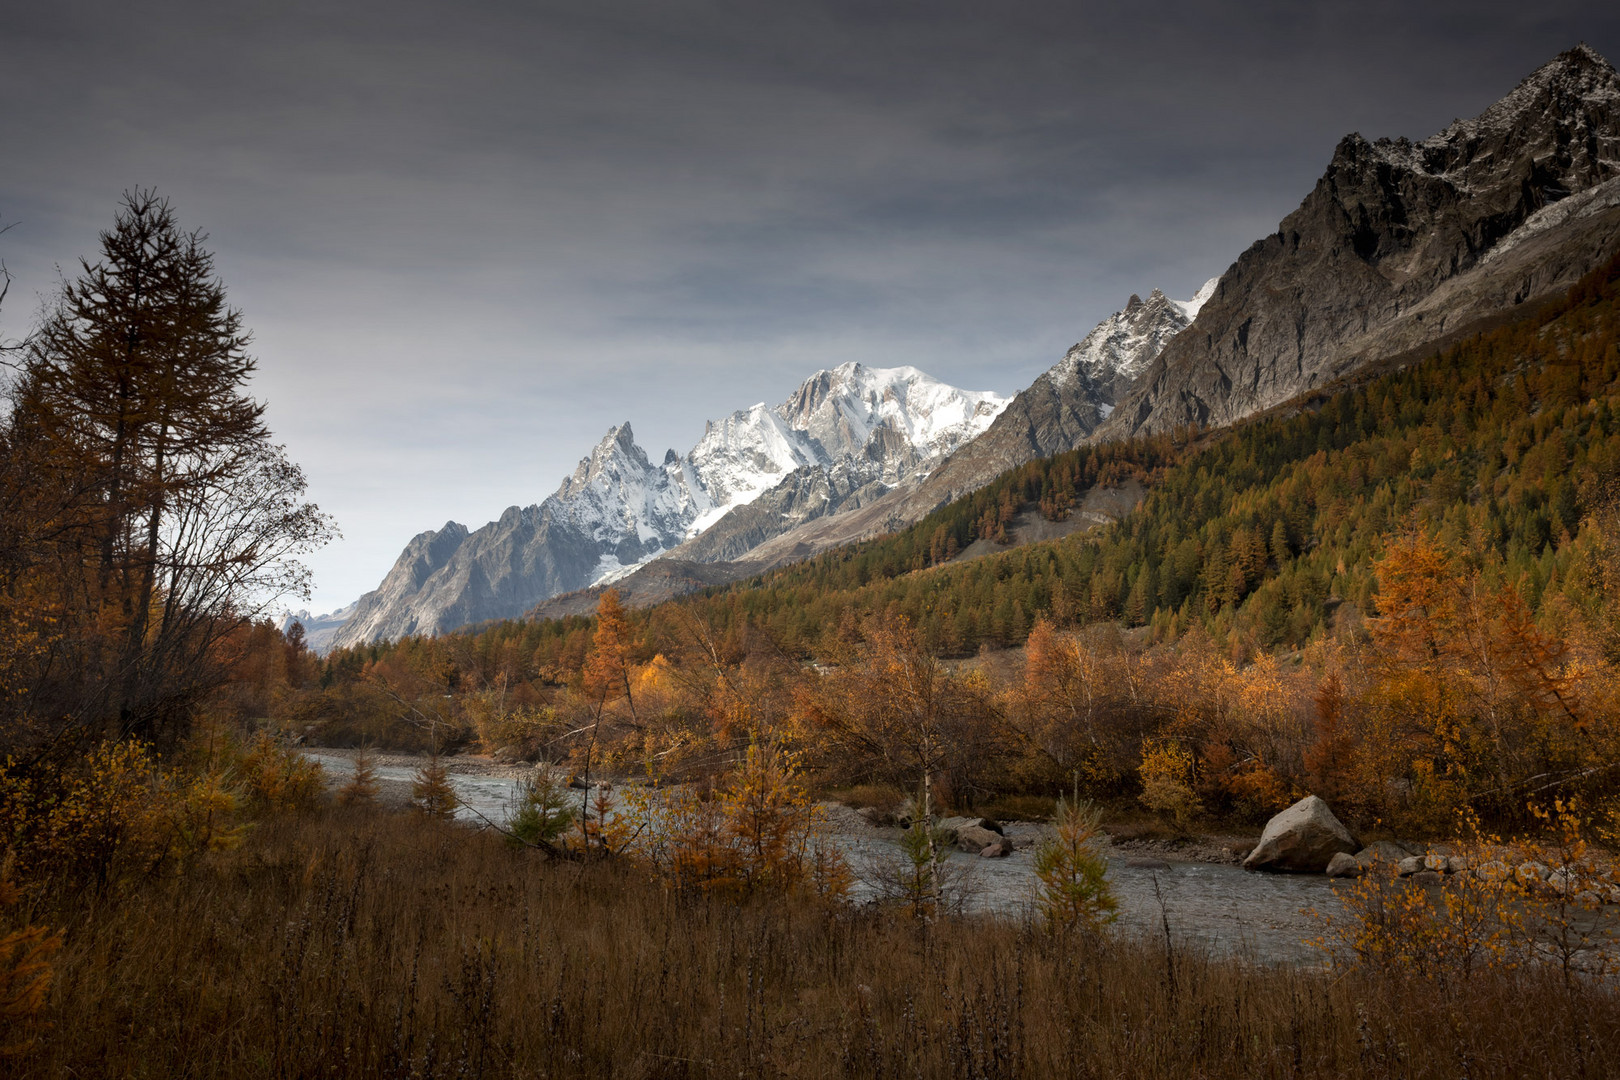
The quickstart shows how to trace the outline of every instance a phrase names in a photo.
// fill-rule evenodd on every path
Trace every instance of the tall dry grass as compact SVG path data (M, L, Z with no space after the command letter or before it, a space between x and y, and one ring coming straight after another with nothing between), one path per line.
M1620 1073L1620 997L1613 986L1563 985L1552 971L1491 973L1435 993L1432 983L1239 965L1117 937L1054 936L1006 922L949 920L924 928L891 916L793 903L682 898L618 866L548 863L531 852L421 816L341 808L265 822L239 850L217 854L185 876L149 882L117 897L71 897L31 916L66 930L47 1019L54 1024L26 1058L6 1062L8 1076L297 1077L672 1077L803 1076L907 1077L1598 1076Z

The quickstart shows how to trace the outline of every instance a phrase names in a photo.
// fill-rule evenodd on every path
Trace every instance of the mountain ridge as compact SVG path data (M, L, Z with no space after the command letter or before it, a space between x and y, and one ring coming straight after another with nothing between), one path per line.
M1419 142L1345 135L1313 190L1271 235L1253 243L1225 274L1189 332L1168 345L1095 437L1117 438L1184 425L1219 426L1273 405L1356 367L1378 353L1420 346L1454 326L1565 289L1603 260L1620 236L1620 208L1608 202L1580 220L1549 223L1539 244L1512 244L1487 257L1541 212L1572 196L1587 195L1620 175L1620 77L1604 58L1581 44L1543 65L1483 112Z
M853 494L868 499L901 483L983 430L1006 404L993 392L953 388L912 367L875 368L849 363L813 374L786 401L773 408L760 403L705 424L704 434L684 457L669 451L657 465L636 442L629 420L613 427L546 500L529 507L511 506L495 521L473 531L456 522L414 536L378 587L358 600L352 615L329 636L331 648L406 634L435 633L494 618L515 617L546 598L625 575L654 556L670 552L790 479L838 497L801 505L823 513Z

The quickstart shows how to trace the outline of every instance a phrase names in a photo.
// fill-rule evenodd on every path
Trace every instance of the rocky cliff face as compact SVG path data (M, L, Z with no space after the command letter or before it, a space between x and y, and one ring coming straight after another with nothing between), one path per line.
M1183 424L1229 424L1346 373L1368 360L1440 341L1502 308L1546 296L1571 284L1612 252L1620 235L1620 79L1604 58L1583 45L1554 58L1487 111L1420 142L1346 136L1316 187L1273 235L1257 242L1224 274L1190 330L1170 342L1094 437L1111 438Z
M536 506L509 508L498 521L471 532L455 522L413 538L379 587L361 599L348 619L330 635L329 646L445 631L487 620L519 616L550 597L614 579L698 536L714 535L697 553L703 563L730 558L786 528L874 498L916 475L985 429L1006 403L1002 397L950 387L912 368L877 369L850 363L813 376L776 408L757 405L706 425L704 435L685 457L671 451L656 465L635 442L629 422L612 429L551 496Z

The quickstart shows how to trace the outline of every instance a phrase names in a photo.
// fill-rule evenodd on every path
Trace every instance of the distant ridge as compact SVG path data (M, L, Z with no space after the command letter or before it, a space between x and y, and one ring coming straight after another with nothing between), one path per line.
M718 535L702 561L715 561L796 523L870 501L918 475L987 427L1007 402L994 393L958 390L910 367L877 368L851 363L816 373L776 408L758 404L707 424L703 436L684 457L671 450L656 465L636 442L628 421L613 428L552 495L537 505L508 508L498 520L473 531L454 521L413 538L377 589L365 595L327 641L334 647L416 634L434 634L493 619L517 617L550 597L618 579L655 556L668 553L710 530ZM746 512L763 497L774 509L764 516Z
M1620 246L1620 78L1608 61L1584 44L1560 54L1475 118L1459 121L1423 142L1345 136L1316 187L1272 235L1258 241L1225 273L1191 330L1167 346L1095 437L1115 438L1188 424L1215 426L1231 423L1382 356L1436 342L1491 313L1567 289Z

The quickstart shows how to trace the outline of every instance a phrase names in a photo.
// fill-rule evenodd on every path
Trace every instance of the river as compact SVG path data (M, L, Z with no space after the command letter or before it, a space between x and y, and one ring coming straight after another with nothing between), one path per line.
M1160 936L1166 921L1177 943L1199 946L1219 955L1238 956L1266 964L1320 965L1324 954L1304 942L1322 932L1320 924L1305 911L1338 912L1341 906L1325 876L1251 873L1231 865L1168 860L1168 869L1129 865L1123 856L1111 855L1109 879L1120 905L1117 925L1127 932ZM1029 910L1035 887L1032 849L1024 845L1005 858L989 859L955 851L948 862L960 882L965 911L1019 916ZM449 778L463 804L456 816L472 826L502 820L516 784L514 779L452 772ZM868 876L901 858L896 830L843 824L833 833L857 873ZM335 778L352 774L352 758L339 753L306 751ZM374 771L384 783L409 783L416 769L412 766L377 764ZM873 896L871 885L863 883L855 889L857 900ZM1008 833L1030 832L1035 827L1013 825Z

